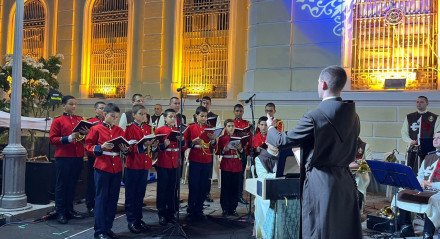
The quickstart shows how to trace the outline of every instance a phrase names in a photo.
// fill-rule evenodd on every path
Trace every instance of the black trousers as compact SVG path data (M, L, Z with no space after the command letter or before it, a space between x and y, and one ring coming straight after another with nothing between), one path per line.
M229 172L221 170L221 186L220 203L223 211L225 211L229 213L233 213L236 209L238 205L238 198L236 197L239 187L240 178L242 177L242 173L240 172Z
M83 163L83 158L71 157L57 157L55 161L56 178L55 193L55 207L58 214L65 215L69 212L73 210L73 205L75 190L81 171Z
M136 223L141 221L143 216L142 211L143 204L143 200L145 196L147 184L149 173L149 171L141 169L139 170L126 168L125 173L125 210L128 224Z
M95 216L94 235L104 234L109 233L113 225L113 223L116 213L120 189L121 176L120 172L115 174L106 172L95 168L94 177L95 180L96 194L94 212Z
M87 166L87 182L86 201L86 205L88 209L94 208L95 200L95 192L94 173L94 167L95 157L91 156L88 157Z
M207 184L209 176L210 171L212 171L212 164L207 163L189 162L189 180L188 184L189 190L188 203L188 207L187 212L191 215L199 215L203 214L203 202L205 201L207 193Z
M411 225L412 223L411 216L411 212L401 209L399 209L398 224L400 228L403 225ZM435 231L435 227L433 223L425 214L424 224L424 228L423 232L428 234L433 235Z
M158 174L157 185L156 205L158 210L158 215L170 218L178 211L179 204L178 200L177 189L179 181L179 177L178 172L180 171L180 167L178 168L167 168L157 167L156 169Z

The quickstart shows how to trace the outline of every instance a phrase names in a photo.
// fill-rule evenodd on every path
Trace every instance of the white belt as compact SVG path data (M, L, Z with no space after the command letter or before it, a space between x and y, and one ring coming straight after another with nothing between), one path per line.
M166 148L165 151L168 151L175 152L179 151L179 148Z
M223 155L222 158L241 158L237 155Z
M194 145L193 148L198 148L199 149L203 147L200 145Z
M119 153L113 152L103 151L103 155L114 156L119 156Z

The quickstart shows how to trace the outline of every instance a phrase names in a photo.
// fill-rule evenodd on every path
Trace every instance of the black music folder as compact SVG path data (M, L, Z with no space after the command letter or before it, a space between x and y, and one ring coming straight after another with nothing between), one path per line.
M73 132L79 132L84 128L89 129L93 126L99 123L100 122L96 122L92 123L84 120L81 120L75 127L73 130Z

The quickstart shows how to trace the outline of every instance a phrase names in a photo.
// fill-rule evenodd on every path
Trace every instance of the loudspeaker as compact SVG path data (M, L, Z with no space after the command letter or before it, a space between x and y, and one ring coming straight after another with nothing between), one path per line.
M29 203L34 204L38 204L42 205L49 204L51 199L51 193L53 192L54 184L54 171L55 171L53 162L40 162L26 161L26 169L25 190L27 197Z
M394 224L394 219L385 218L385 217L371 215L367 215L367 228L372 230L389 233L394 233L395 229Z

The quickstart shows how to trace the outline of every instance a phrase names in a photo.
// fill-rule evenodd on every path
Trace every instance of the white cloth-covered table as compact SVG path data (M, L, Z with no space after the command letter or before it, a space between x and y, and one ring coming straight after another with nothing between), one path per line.
M428 217L433 223L436 228L440 228L440 193L437 193L430 197L428 204L421 204L402 201L398 200L397 198L397 202L396 206L401 209L402 209L415 213L426 214ZM395 200L393 196L393 199L390 206L394 207Z
M26 117L22 116L21 119L21 128L24 129L33 129L43 131L49 131L52 121L52 119L45 120L47 119L45 118L38 118ZM6 112L0 111L0 127L10 127L10 114Z

